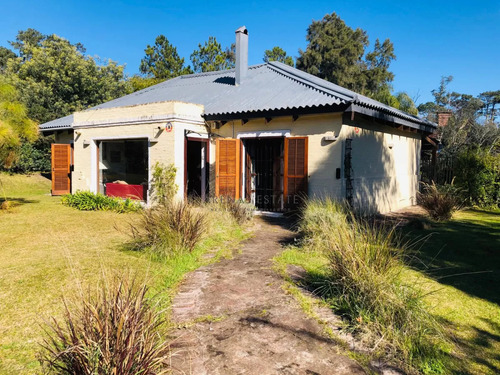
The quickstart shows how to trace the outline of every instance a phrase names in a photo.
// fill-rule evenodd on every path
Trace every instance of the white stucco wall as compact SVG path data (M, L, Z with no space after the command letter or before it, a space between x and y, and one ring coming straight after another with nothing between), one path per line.
M421 134L401 131L391 127L374 123L358 120L358 127L343 125L343 139L352 138L353 203L358 210L366 212L379 212L383 213L393 211L416 204L416 193L418 189L421 142Z
M276 118L267 124L264 119L251 120L245 124L240 121L230 121L214 132L223 137L236 138L243 133L258 131L266 131L270 132L280 130L289 131L290 136L308 136L308 180L309 197L323 197L328 196L341 200L346 198L344 172L344 155L345 139L352 138L353 204L357 209L367 212L388 212L415 204L415 197L418 186L418 177L421 140L421 135L399 130L392 127L361 119L355 119L352 125L343 124L342 114L333 114L301 116L295 121L290 117ZM211 147L210 162L214 171L215 159L215 147ZM336 141L328 141L324 137L334 135L338 137ZM341 179L336 178L336 168L341 168ZM211 189L215 183L215 177L213 172L211 178Z
M355 207L363 211L389 212L414 204L417 189L421 140L421 135L402 130L359 117L345 125L341 113L332 114L300 116L295 122L291 117L274 118L269 124L263 119L253 119L244 124L240 121L230 121L217 130L211 129L219 137L234 138L250 132L281 131L291 136L308 136L308 151L309 197L329 196L340 200L345 199L344 158L345 139L352 138L353 199ZM166 164L173 163L177 168L178 197L182 199L184 192L184 158L185 136L207 138L207 131L202 118L203 106L178 102L163 102L136 106L87 111L75 113L74 136L74 170L72 178L72 192L79 190L97 191L97 143L102 140L143 138L149 140L149 160L150 170L157 161ZM210 191L213 196L215 185L215 136L210 141ZM71 142L70 134L62 133L59 137L61 143ZM167 121L174 125L171 132L164 131ZM338 136L337 141L328 141L325 136ZM336 168L341 168L341 179L336 178Z
M74 171L72 177L72 193L82 189L97 192L97 182L98 173L97 169L98 153L97 145L99 141L125 139L147 139L149 143L149 180L151 180L152 168L156 162L175 165L177 169L176 183L179 187L178 196L183 198L184 184L184 138L186 130L197 132L201 137L206 137L206 130L201 117L203 106L176 102L166 102L146 105L80 112L75 114L74 135ZM172 130L167 132L164 125L168 122L172 124Z

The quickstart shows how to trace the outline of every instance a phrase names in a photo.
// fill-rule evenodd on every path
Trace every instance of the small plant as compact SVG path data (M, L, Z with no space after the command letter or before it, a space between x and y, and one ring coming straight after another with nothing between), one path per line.
M62 204L82 210L87 211L114 211L120 213L135 212L141 209L141 204L128 198L124 199L116 197L111 197L101 194L97 194L87 191L79 191L74 194L67 194L62 197Z
M158 162L153 166L153 176L151 186L151 195L154 202L158 204L163 205L167 203L172 202L178 190L178 187L175 182L176 176L177 171L174 165L172 164L166 166Z
M167 341L163 340L164 315L147 297L147 287L127 278L117 278L110 283L104 282L95 290L89 290L87 295L82 292L81 299L74 304L64 300L64 318L57 320L53 318L44 328L47 336L43 343L40 361L49 373L66 374L98 374L107 375L164 374L169 372L170 349Z
M422 183L422 192L418 192L417 199L418 204L424 208L430 216L433 219L437 221L445 221L450 219L455 211L459 210L460 206L459 199L459 191L451 184L441 185L437 185L433 182L430 184Z
M217 210L230 213L230 214L235 220L239 224L243 224L243 223L252 219L256 207L249 203L245 202L241 200L235 200L231 198L227 197L220 197L214 199L210 207Z
M12 204L11 203L7 198L3 184L3 183L0 179L0 188L2 192L2 196L3 198L1 201L0 206L0 210L6 211L10 209Z
M144 211L140 223L132 226L132 239L131 248L134 250L141 250L148 249L154 253L160 255L166 255L185 249L191 252L207 230L208 223L204 213L187 203L180 201L167 204L155 206Z

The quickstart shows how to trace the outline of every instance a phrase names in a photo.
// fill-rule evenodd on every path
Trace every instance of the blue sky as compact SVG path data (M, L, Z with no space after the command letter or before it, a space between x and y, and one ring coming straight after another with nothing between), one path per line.
M336 12L352 28L360 27L367 31L372 46L376 38L389 39L394 43L397 59L390 67L395 74L394 89L407 91L412 97L418 97L418 104L432 99L430 91L437 86L442 75L453 75L452 90L476 95L483 91L500 89L500 0L480 1L364 1L220 1L214 2L194 0L189 2L113 0L105 1L83 0L54 1L0 0L2 14L0 28L0 45L8 46L8 40L13 40L18 30L33 27L47 34L55 33L73 42L83 42L89 54L112 59L126 65L128 74L136 73L146 45L154 43L156 35L163 34L178 48L179 53L189 61L189 54L212 35L225 46L234 41L234 30L243 24L249 29L249 64L261 63L264 50L279 45L296 58L299 49L306 46L306 30L311 21L320 19L327 13Z

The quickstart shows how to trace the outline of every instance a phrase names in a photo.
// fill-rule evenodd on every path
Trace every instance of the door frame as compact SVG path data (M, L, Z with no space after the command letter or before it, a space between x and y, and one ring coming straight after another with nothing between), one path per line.
M206 201L207 195L207 189L209 189L209 180L210 170L207 171L207 167L209 168L210 142L209 138L193 137L186 135L184 138L184 198L187 199L187 174L187 147L188 141L192 141L205 143L205 155L204 159L205 163L203 167L201 172L202 176L201 193L201 197L202 201ZM203 176L205 173L205 177Z
M270 138L283 138L285 143L285 139L291 137L291 129L276 129L274 130L250 131L238 132L237 139L240 139L242 141L245 139ZM246 176L244 172L246 165L246 157L244 157L246 154L244 143L245 142L241 142L242 146L241 151L241 173L243 174L241 178L241 197L245 197L246 189ZM284 202L285 196L283 191L282 211L284 208ZM285 181L283 175L283 187Z
M270 131L266 131L266 136L248 136L242 137L241 142L241 197L245 199L246 193L247 180L246 171L246 147L244 141L247 139L281 139L283 142L283 168L285 168L285 139L290 137L279 135L276 134L287 134L286 131L278 131L274 132ZM284 211L284 200L285 170L283 170L283 176L281 176L281 192L282 196L281 205L281 210ZM250 203L251 201L251 194L250 196Z
M130 140L146 140L148 144L147 150L148 152L148 186L146 200L146 204L149 204L150 200L149 193L150 195L150 182L152 178L151 157L151 148L155 143L151 142L151 138L147 135L132 135L130 136L120 136L100 137L92 138L90 146L91 158L91 174L90 191L94 193L99 194L99 173L100 151L100 146L101 142L111 141Z

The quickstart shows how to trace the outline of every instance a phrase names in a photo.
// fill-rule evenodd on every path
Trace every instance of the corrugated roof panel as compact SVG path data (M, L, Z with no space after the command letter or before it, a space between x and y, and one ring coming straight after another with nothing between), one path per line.
M269 64L263 64L249 68L247 79L239 86L234 85L235 75L234 70L197 74L179 77L109 102L93 108L107 108L143 104L154 102L175 100L205 105L205 115L231 113L271 110L332 104L340 103L341 99L298 83L281 74L277 74L274 70L270 69Z
M97 106L90 109L121 107L166 101L181 101L204 105L204 114L208 116L303 108L314 108L342 104L354 103L385 112L418 124L436 125L417 117L410 115L344 88L284 64L276 62L267 63L249 67L248 74L240 86L235 86L235 70L230 70L188 75L175 78ZM49 129L58 126L67 126L68 117L41 125L40 129Z
M70 115L63 117L40 125L39 127L41 130L56 129L70 129L72 128L73 120L73 115Z

